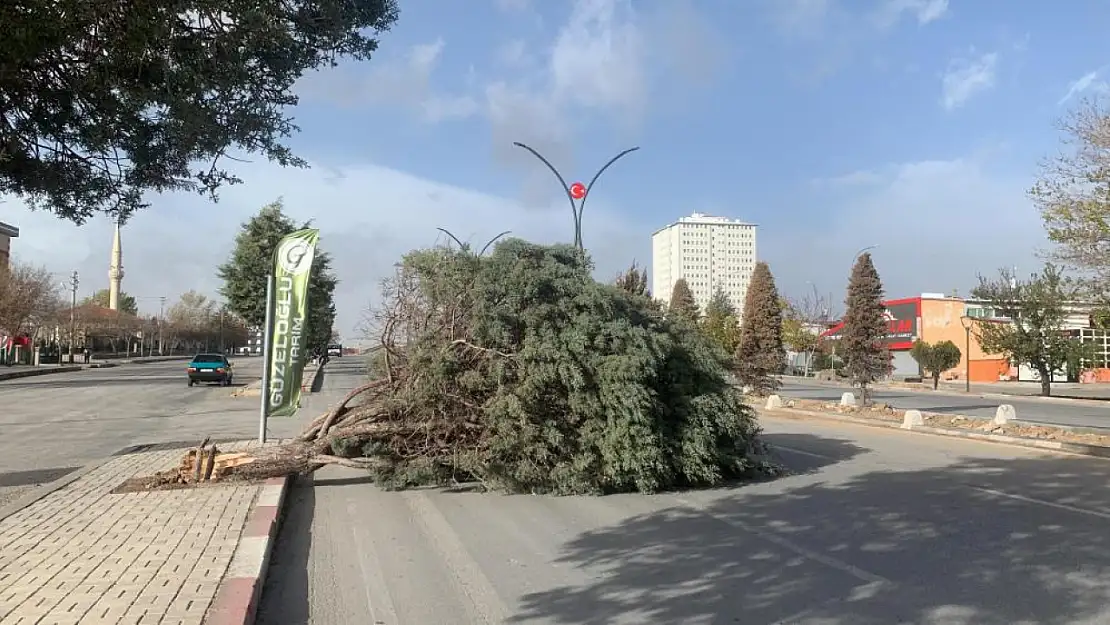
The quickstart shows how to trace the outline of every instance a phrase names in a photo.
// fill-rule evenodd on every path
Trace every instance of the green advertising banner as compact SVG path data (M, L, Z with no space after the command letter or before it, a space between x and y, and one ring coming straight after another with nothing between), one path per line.
M270 335L268 388L265 397L268 416L279 417L293 416L299 408L303 370L307 360L306 331L306 320L309 280L319 233L318 229L305 229L291 233L282 239L275 253L274 280L271 299L269 303L271 320Z

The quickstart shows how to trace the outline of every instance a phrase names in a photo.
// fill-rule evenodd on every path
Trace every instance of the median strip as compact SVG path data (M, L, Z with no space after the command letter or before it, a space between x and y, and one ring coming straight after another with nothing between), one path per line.
M879 402L865 407L816 400L788 399L773 395L759 408L761 413L774 417L812 417L878 427L894 428L921 433L970 439L1110 459L1110 436L1060 427L1016 422L1012 406L1003 404L994 420L972 416L911 410L901 410ZM753 403L760 400L750 398Z
M60 367L50 367L32 368L14 371L0 372L0 381L6 380L45 375L80 371L83 368L79 366L62 366Z

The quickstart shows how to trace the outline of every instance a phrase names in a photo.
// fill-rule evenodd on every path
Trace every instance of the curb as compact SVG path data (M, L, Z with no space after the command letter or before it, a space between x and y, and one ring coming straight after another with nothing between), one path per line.
M218 587L216 595L203 621L207 625L253 625L264 584L269 561L280 525L283 506L293 476L267 479L249 513L231 562Z
M317 386L317 379L321 374L324 369L324 365L318 365L314 371L313 371L311 379L307 385L305 391L310 394L319 391L313 391Z
M24 371L10 372L0 373L0 381L53 374L74 372L82 370L82 366L61 366L63 367L37 368Z
M925 387L881 385L871 387L887 391L904 391L923 394L931 394L955 397L965 397L985 399L994 399L1026 401L1038 401L1079 404L1105 407L1110 406L1110 398L1105 399L1091 398L1031 395L998 393L991 392L971 393L944 388L934 389ZM801 384L810 384L830 388L842 388L850 390L856 387L834 382L815 380L811 378L789 377L789 381ZM783 376L785 382L787 376Z
M927 426L904 427L897 422L846 416L792 408L781 408L772 410L762 410L772 417L777 413L810 417L834 421L841 421L871 427L883 428L956 438L962 438L1032 449L1037 449L1083 456L1110 459L1110 447L1002 435Z

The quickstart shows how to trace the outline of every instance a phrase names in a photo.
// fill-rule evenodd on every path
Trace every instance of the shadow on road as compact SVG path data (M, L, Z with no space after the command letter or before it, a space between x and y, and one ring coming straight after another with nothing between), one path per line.
M315 511L315 502L313 478L309 476L297 476L285 507L285 513L269 566L255 622L259 625L275 625L306 624L310 622L309 605L309 590L311 530Z
M11 487L17 487L38 484L43 484L55 481L82 467L61 467L58 468L0 473L0 488Z
M953 625L1010 625L1017 623L1110 623L1110 532L1105 531L1110 514L1110 462L1054 458L963 461L941 469L866 473L844 480L794 486L788 481L731 492L700 507L681 505L633 518L603 530L584 533L565 544L557 565L589 570L591 582L524 595L514 622L607 624L616 622L865 625L942 622Z
M849 460L869 450L850 441L800 433L764 433L762 437L770 446L772 452L778 461L792 474L812 473L828 466Z

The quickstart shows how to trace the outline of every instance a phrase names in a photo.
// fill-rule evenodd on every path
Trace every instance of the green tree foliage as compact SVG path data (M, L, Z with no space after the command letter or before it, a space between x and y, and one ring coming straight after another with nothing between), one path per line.
M865 406L870 403L870 385L888 375L892 369L890 355L885 343L888 329L883 302L884 290L869 253L863 253L858 258L853 268L848 287L846 301L846 310L838 353L846 361L845 374L861 389L862 402Z
M758 394L763 395L775 390L780 386L779 376L785 367L785 354L782 333L782 302L768 265L763 262L757 262L747 291L740 331L740 339L735 355L735 364L738 380Z
M262 327L265 321L266 276L273 272L273 256L278 245L283 237L310 224L298 225L283 212L283 203L279 200L262 208L257 215L243 225L236 239L236 244L229 260L219 267L218 275L225 282L219 293L227 300L229 308L253 328ZM330 256L318 247L314 260L309 281L305 338L307 348L325 347L331 335L335 314L333 294L338 281L330 267Z
M1057 244L1053 252L1057 259L1067 265L1082 269L1086 275L1085 286L1101 301L1110 301L1110 113L1097 101L1088 101L1069 116L1062 124L1065 149L1057 156L1043 163L1039 177L1028 194L1040 212L1050 240Z
M739 344L740 336L740 326L736 311L728 295L719 286L714 292L706 307L705 315L700 323L704 332L716 346L720 347L730 360Z
M305 166L281 141L297 130L286 110L298 102L292 86L306 72L334 65L342 56L365 61L377 47L375 36L396 21L397 9L394 0L179 1L169 2L19 0L0 3L0 69L0 192L23 196L33 205L79 223L100 211L127 214L146 205L143 193L185 189L214 195L220 186L239 181L219 164L227 152L256 152L284 166Z
M89 304L108 309L110 301L110 294L109 289L101 289L85 299L80 303L83 305ZM136 298L126 293L121 291L119 301L119 307L120 311L133 315L138 315L138 307Z
M700 316L699 308L694 295L685 278L679 278L673 285L668 308L668 313L677 319L684 319L692 323L696 323Z
M753 411L730 385L715 351L693 325L674 321L649 307L647 299L592 279L589 260L571 245L542 246L509 238L481 257L465 249L439 247L406 254L395 278L386 284L382 309L376 313L389 357L390 388L348 416L348 423L364 414L375 423L372 428L350 427L351 435L334 435L334 452L353 450L376 461L373 473L383 484L395 487L475 478L490 486L514 492L601 493L620 491L652 492L677 486L718 484L762 466L759 430Z
M961 351L953 342L948 340L930 344L919 339L914 342L910 354L918 364L933 379L934 391L938 388L941 374L959 364L962 357Z
M639 267L635 260L631 266L617 277L615 283L618 288L635 295L646 296L650 296L647 269Z
M1058 267L1048 262L1039 274L1032 274L1026 281L1019 280L1008 270L1002 269L995 280L980 276L979 284L972 292L972 296L985 302L994 312L995 317L1012 320L1012 323L996 322L977 324L975 331L984 352L1005 354L1012 363L1029 365L1040 376L1042 396L1050 396L1052 376L1067 370L1069 364L1090 357L1090 345L1083 344L1066 333L1067 310L1066 304L1077 299L1081 292L1075 281L1063 275Z

